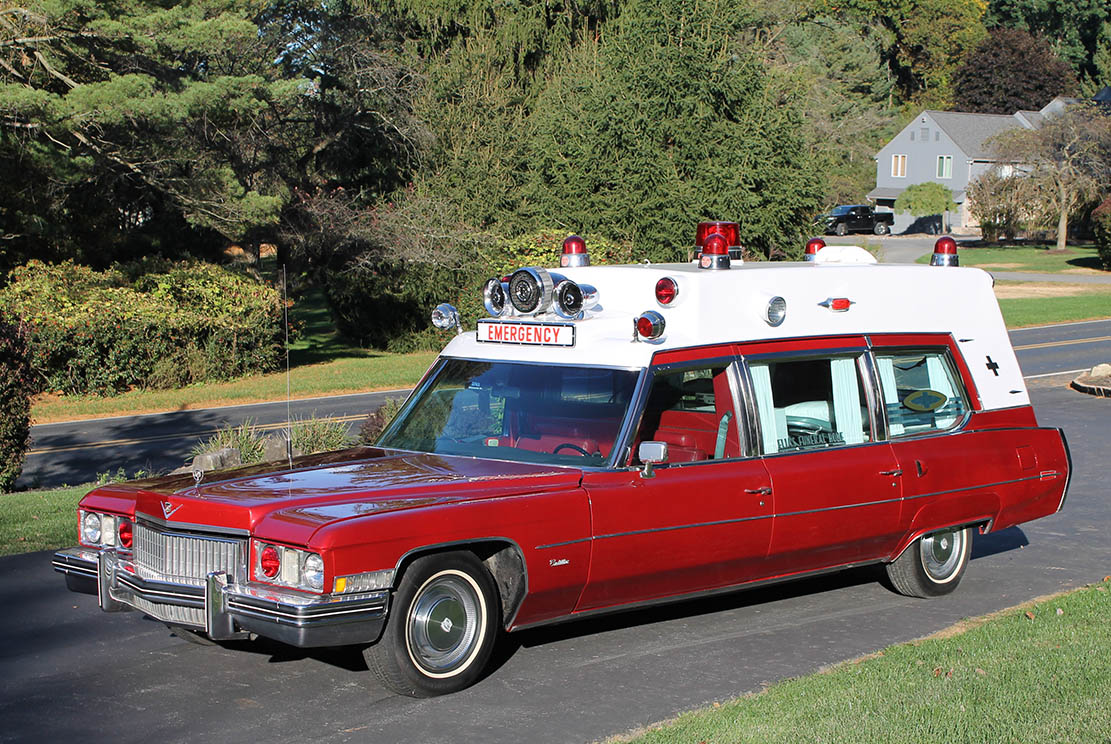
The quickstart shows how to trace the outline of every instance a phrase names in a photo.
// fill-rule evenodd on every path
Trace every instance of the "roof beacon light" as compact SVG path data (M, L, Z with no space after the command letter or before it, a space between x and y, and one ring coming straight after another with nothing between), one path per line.
M660 305L667 307L672 305L678 297L679 291L677 282L672 277L662 277L657 282L655 286L655 298Z
M590 266L590 261L589 254L587 250L585 240L581 237L577 235L571 235L564 240L562 246L562 253L560 259L560 266L564 268L571 267Z
M943 236L935 242L934 251L930 261L930 266L959 266L959 259L957 253L957 245L954 239L948 236Z
M494 277L486 281L483 287L483 304L488 313L493 317L498 317L512 313L512 308L508 300L508 284Z
M725 238L727 247L739 246L739 225L735 222L712 221L698 223L695 242L696 248L704 248L706 239L712 234L719 234Z
M730 269L729 245L726 237L718 233L711 233L705 238L699 263L700 268L713 270Z
M637 341L641 338L648 340L658 339L663 335L666 325L664 317L658 312L649 310L643 313L635 320L635 333L634 337Z
M519 269L512 274L509 281L509 295L512 305L520 314L527 315L541 314L548 311L551 305L553 297L554 283L552 277L546 269L530 267Z
M809 239L806 245L804 259L806 261L814 261L817 253L826 246L825 240L819 237L816 237Z

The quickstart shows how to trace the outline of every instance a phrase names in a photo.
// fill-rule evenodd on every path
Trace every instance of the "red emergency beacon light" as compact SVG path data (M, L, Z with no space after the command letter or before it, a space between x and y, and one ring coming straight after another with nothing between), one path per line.
M930 266L959 266L959 259L957 253L957 245L954 239L948 236L943 236L936 241L933 254L930 261Z
M814 261L818 252L827 245L821 237L815 237L807 241L804 258L805 261Z
M735 222L712 221L698 223L695 244L697 248L704 248L707 237L714 233L718 234L725 238L727 247L739 246L739 225Z
M734 222L712 221L699 223L697 228L695 246L698 261L701 268L714 270L719 269L728 269L730 265L730 249L736 247L739 251L739 224Z
M590 259L587 250L585 240L581 237L577 235L572 235L563 240L560 262L560 267L577 267L590 265Z

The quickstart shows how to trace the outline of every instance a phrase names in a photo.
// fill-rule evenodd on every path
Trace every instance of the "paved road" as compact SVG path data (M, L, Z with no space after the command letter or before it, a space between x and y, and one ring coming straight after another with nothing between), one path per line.
M280 426L286 421L286 404L275 403L35 426L32 432L33 444L19 484L51 487L66 483L82 483L95 479L98 473L113 472L122 467L132 476L136 471L165 472L184 464L194 443L222 426L237 425L248 418L262 425ZM1025 375L1036 375L1089 368L1100 362L1111 361L1111 320L1011 331L1011 337ZM389 395L400 396L405 391L374 393L292 402L293 417L326 415L347 420L353 430Z
M92 481L100 473L115 473L121 466L131 476L137 471L166 472L186 463L193 445L226 425L236 426L249 419L260 427L281 428L287 420L286 402L269 403L135 416L129 416L33 426L32 445L17 487L54 487L64 483L72 484ZM377 409L387 397L400 397L407 394L406 390L389 391L291 401L290 410L293 419L328 416L347 421L354 433L370 411Z
M1111 401L1070 392L1058 377L1034 380L1031 391L1041 423L1066 427L1076 471L1063 513L977 540L968 574L956 594L937 600L915 600L896 595L875 581L874 570L855 571L777 588L524 632L502 645L496 670L477 687L447 698L419 701L387 695L371 681L358 652L305 653L262 642L227 648L192 646L135 613L112 615L99 612L92 597L67 593L44 553L0 558L0 741L190 742L416 742L549 743L594 741L714 701L759 689L762 685L939 630L956 621L1111 575L1111 510L1106 509L1106 443L1111 425Z

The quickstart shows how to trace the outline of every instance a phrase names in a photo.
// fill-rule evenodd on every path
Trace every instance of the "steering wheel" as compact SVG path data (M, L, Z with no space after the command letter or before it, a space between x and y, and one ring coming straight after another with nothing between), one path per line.
M789 431L799 431L811 433L817 433L825 431L831 431L829 423L821 419L811 417L797 416L787 416L787 426Z
M584 456L590 456L590 453L583 448L572 443L560 443L553 450L553 454L558 454L563 449L571 449Z

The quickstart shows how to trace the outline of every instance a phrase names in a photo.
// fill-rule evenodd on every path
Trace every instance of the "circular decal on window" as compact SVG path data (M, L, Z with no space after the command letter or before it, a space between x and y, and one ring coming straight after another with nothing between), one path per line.
M903 405L912 410L922 412L931 412L942 406L947 400L947 396L937 391L929 389L912 392L903 399Z

